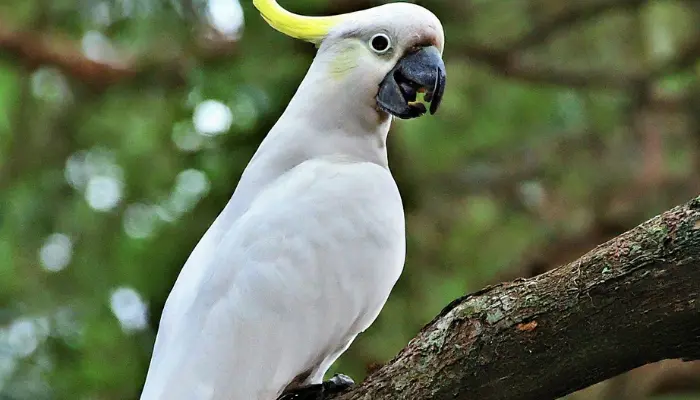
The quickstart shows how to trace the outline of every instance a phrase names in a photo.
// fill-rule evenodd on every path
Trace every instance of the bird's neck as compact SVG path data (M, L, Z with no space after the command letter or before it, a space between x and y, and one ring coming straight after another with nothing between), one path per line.
M345 96L349 91L342 87L344 83L336 80L324 73L321 63L315 61L287 108L263 141L242 175L235 192L219 219L227 221L234 221L246 210L259 192L285 173L302 163L309 160L324 157L339 157L356 160L360 162L371 162L388 168L386 141L391 122L391 117L377 112L373 105L375 93L370 93L371 98L361 99ZM220 224L218 221L212 228L214 236Z
M379 85L369 88L357 88L357 81L350 76L340 77L333 74L328 67L327 61L317 56L288 106L258 151L263 152L280 144L284 146L281 151L286 153L297 152L303 153L306 158L322 157L336 155L347 156L362 161L373 162L388 167L386 142L391 123L391 116L376 109L376 92Z

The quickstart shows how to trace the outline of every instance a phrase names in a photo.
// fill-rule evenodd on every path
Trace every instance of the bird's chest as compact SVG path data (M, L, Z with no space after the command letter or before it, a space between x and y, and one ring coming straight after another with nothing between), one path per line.
M396 185L386 170L367 164L363 165L341 164L324 165L319 163L317 168L312 164L302 166L257 199L249 211L237 222L238 226L235 247L243 249L246 283L258 282L269 286L269 282L275 282L276 292L287 302L293 299L311 309L323 308L329 299L334 299L333 306L362 313L362 309L383 303L401 273L405 254L405 232L403 206ZM288 305L281 303L277 307L282 310Z
M380 194L369 191L365 193L346 193L346 197L332 196L322 201L324 207L328 207L327 212L322 212L315 218L301 219L300 223L313 225L313 231L317 232L311 243L308 255L310 264L315 266L314 271L315 277L309 278L326 288L326 295L342 296L377 297L378 301L388 294L402 271L405 254L405 229L403 208L399 198L380 198Z

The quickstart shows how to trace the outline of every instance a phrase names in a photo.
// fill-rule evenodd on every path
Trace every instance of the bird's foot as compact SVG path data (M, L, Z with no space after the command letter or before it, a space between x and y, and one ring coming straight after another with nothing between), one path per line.
M322 383L323 389L324 394L334 394L342 392L352 387L355 383L353 379L346 375L342 374L336 374L330 379Z
M342 374L336 374L330 379L320 384L316 384L297 388L284 393L276 400L324 400L326 396L341 392L353 386L356 383L349 377Z

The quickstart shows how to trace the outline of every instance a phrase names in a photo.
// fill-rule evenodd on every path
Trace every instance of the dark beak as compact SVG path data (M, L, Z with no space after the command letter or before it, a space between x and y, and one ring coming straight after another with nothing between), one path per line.
M433 45L405 55L387 75L380 85L378 94L376 99L378 107L384 111L402 119L408 119L421 116L427 111L425 105L421 103L415 103L418 92L425 92L425 100L430 103L430 113L433 114L437 111L443 96L446 80L446 69L439 50Z

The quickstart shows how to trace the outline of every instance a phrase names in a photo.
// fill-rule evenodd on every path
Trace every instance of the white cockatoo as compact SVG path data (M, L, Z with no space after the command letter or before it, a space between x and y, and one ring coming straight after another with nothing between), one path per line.
M331 365L377 317L402 271L405 255L405 230L402 200L387 163L386 139L393 116L406 119L424 115L427 106L415 100L421 92L434 114L442 98L446 75L442 55L445 37L440 21L427 9L408 3L394 3L352 13L326 17L305 17L286 11L273 0L254 0L254 4L270 25L284 34L315 43L319 49L300 87L247 166L230 201L194 249L183 268L165 304L141 400L261 400L318 398L328 391L344 389L353 382L341 375L323 383L323 377Z

